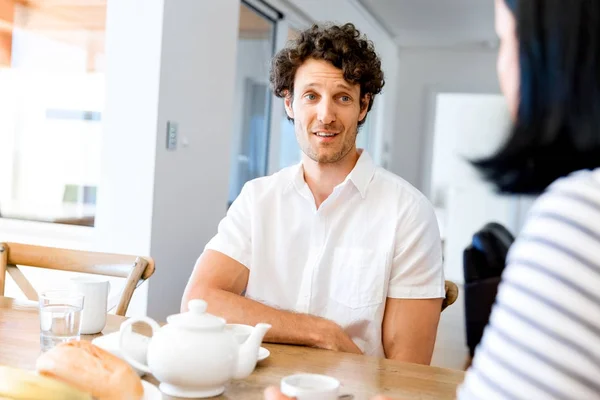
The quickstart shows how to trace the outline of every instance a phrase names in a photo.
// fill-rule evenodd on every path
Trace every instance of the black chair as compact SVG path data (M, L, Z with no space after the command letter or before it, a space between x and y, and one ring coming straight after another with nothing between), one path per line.
M498 223L492 222L487 224L473 235L472 243L463 252L465 308L466 340L471 358L474 356L475 350L482 337L484 329L488 322L493 304L495 300L502 273L506 262L506 257L510 247L514 241L514 237L505 227Z

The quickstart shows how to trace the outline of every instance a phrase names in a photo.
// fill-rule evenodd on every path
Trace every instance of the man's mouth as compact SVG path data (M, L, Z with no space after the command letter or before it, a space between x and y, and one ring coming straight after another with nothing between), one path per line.
M326 132L314 132L314 134L320 137L333 137L337 135L338 135L338 133Z

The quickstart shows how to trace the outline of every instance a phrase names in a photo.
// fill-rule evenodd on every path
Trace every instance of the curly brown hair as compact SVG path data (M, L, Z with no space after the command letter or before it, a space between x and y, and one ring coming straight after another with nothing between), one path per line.
M361 102L364 101L364 95L370 95L367 111L371 110L375 95L380 93L385 83L380 58L375 52L373 43L360 33L352 23L347 23L341 26L335 25L320 25L316 24L302 32L289 46L279 51L272 60L270 72L270 81L272 89L275 95L282 98L293 94L294 88L294 80L297 69L308 59L325 60L343 71L344 79L350 83L360 85ZM366 118L359 122L361 126ZM362 102L361 109L366 105Z

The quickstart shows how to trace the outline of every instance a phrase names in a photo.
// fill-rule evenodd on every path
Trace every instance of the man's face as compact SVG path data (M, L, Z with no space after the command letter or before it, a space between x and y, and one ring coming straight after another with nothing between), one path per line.
M322 60L308 59L296 71L293 97L287 96L285 100L285 106L288 116L294 119L295 135L302 151L311 159L319 163L336 163L356 149L356 138L358 131L358 122L365 118L367 111L366 105L361 110L360 85L348 83L344 78L342 71L328 62Z

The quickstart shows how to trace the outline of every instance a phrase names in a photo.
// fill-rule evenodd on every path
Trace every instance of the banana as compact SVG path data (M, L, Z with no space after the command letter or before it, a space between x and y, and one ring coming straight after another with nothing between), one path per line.
M37 373L7 366L0 366L0 399L5 398L16 400L92 400L92 396L60 381L47 377L39 375Z

